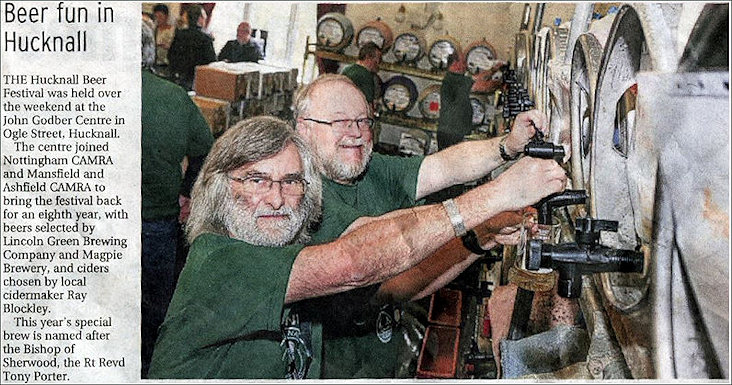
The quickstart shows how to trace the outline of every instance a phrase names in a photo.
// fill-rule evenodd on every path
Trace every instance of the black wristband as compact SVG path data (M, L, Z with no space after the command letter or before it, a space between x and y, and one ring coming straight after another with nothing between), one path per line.
M501 158L505 161L511 161L515 160L519 157L520 153L515 154L513 157L509 156L506 151L505 146L507 135L500 140L499 145L499 151Z
M476 233L472 229L465 234L465 235L461 237L462 241L464 247L473 253L479 255L486 255L489 251L482 248L479 244Z

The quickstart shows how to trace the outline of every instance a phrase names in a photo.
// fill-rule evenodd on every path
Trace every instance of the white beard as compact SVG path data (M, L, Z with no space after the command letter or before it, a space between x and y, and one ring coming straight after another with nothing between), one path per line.
M364 144L360 163L350 163L348 164L338 161L337 157L328 157L323 155L319 150L315 145L316 153L323 167L323 174L329 179L336 181L353 181L363 173L369 162L372 154L373 142L369 141L367 145L360 139L352 141L343 140L337 145L359 145Z

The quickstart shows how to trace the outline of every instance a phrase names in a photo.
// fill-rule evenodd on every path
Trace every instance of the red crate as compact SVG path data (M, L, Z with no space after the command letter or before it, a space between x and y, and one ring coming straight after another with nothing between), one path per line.
M432 295L430 304L430 308L428 316L428 322L433 324L457 327L461 326L462 298L462 292L458 290L442 289Z
M452 327L431 325L427 327L425 336L419 357L416 374L418 378L455 378L458 360L458 354L460 335L460 329Z

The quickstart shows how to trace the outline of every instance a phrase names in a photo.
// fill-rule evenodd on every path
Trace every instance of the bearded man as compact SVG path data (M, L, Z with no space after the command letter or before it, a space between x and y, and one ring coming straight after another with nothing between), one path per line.
M294 102L294 117L298 132L307 139L322 166L323 182L323 218L319 228L312 238L313 243L328 242L366 223L391 215L393 210L406 209L418 205L424 197L448 187L479 179L510 160L516 159L537 129L548 134L547 118L537 109L517 115L511 134L498 138L462 143L428 156L396 157L373 153L373 112L364 95L350 79L342 75L327 74L318 78L299 91ZM395 365L398 361L393 333L397 326L395 313L378 298L415 299L428 294L455 278L476 256L461 246L456 246L446 256L443 252L420 265L418 271L410 271L382 285L376 285L313 301L304 306L319 311L329 318L324 335L324 378L390 378L395 376ZM513 165L498 178L465 194L494 189L482 204L523 209L533 203L526 204L528 196L545 196L563 189L563 185L544 186L542 180L567 180L557 163L525 158ZM459 238L469 230L462 225L466 206L454 207L459 198L445 200L443 205L453 223L455 235ZM372 235L376 239L386 239L385 235L379 232ZM448 272L444 267L446 260L453 262ZM480 238L484 247L491 239ZM495 182L503 187L494 190ZM515 234L517 229L507 228Z

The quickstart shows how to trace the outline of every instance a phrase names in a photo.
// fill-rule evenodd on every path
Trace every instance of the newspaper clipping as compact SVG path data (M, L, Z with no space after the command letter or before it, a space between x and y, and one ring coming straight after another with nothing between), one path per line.
M729 382L729 149L729 6L727 2L547 3L488 2L276 2L0 1L0 318L0 383L153 383L147 378L254 378L257 382L302 378L380 379L381 383L415 382L419 379L566 381L650 379Z

